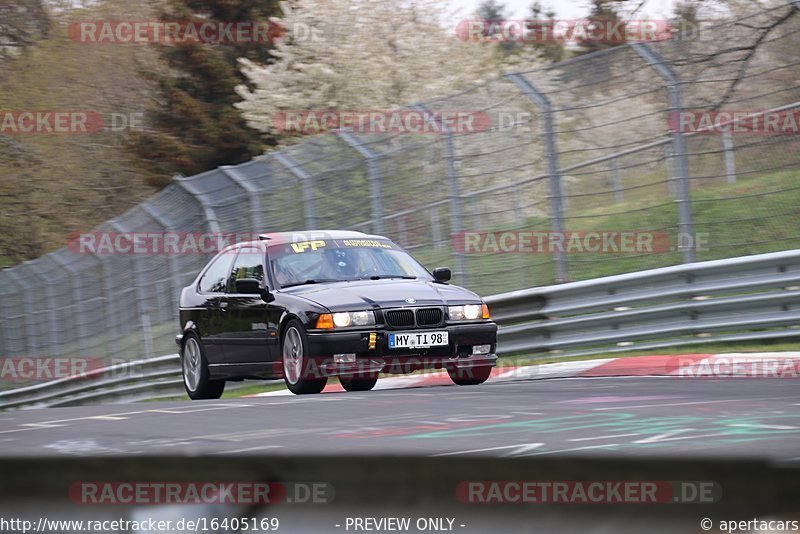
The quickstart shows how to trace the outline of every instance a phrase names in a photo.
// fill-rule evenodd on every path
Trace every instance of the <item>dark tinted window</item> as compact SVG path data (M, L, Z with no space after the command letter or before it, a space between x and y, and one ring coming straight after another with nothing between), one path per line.
M223 253L215 259L202 277L199 284L201 292L208 293L219 293L224 292L229 277L231 272L230 270L232 254L228 253Z

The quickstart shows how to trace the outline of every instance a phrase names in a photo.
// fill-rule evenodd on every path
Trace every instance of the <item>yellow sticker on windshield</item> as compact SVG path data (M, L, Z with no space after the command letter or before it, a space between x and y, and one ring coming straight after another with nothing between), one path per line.
M308 241L304 242L292 243L291 245L293 249L296 253L300 253L309 250L316 250L319 248L326 246L326 242L321 240L317 240L313 241Z

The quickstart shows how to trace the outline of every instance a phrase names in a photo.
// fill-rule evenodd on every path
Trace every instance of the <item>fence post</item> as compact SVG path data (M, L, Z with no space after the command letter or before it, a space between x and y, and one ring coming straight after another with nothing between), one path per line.
M106 326L104 332L108 346L111 352L112 361L119 351L119 333L116 319L115 300L112 296L114 288L113 283L113 275L112 270L109 266L110 256L106 254L99 254L93 250L92 255L100 264L102 271L103 288L102 290L105 307L104 319Z
M177 255L173 254L167 254L170 273L174 294L174 300L171 302L178 303L180 300L180 294L182 287ZM165 215L148 202L144 202L140 205L144 211L167 231L174 231L175 227ZM178 313L177 306L172 306L171 309L170 317L177 318Z
M206 201L202 192L197 189L191 182L191 177L187 178L182 176L177 175L173 177L173 181L196 199L204 213L205 219L211 233L220 236L221 234L219 223L215 213L211 204Z
M462 231L462 217L460 183L456 165L454 144L452 132L441 118L437 119L435 115L424 104L415 104L412 108L421 111L426 121L438 122L444 139L443 154L447 165L446 170L449 191L451 247L456 238ZM456 274L460 276L459 284L468 286L468 275L464 252L453 251L455 260Z
M56 307L58 302L53 291L53 280L48 279L48 277L42 273L36 264L36 260L24 263L29 269L45 286L45 294L47 299L50 304L47 309L47 322L49 322L49 345L48 356L61 355L58 332L58 322L56 312Z
M553 232L558 235L564 235L563 219L564 209L564 199L562 182L558 164L558 155L556 145L552 107L548 98L534 87L528 80L519 73L505 74L521 91L527 97L538 106L542 113L545 142L545 154L548 164L548 173L550 181L551 205L551 227ZM560 283L568 281L568 266L564 250L554 250L553 255L556 282Z
M260 197L260 190L250 181L246 180L240 175L235 167L229 166L220 166L219 170L240 187L247 192L250 204L251 223L252 227L249 233L260 233L265 231L262 224L262 219Z
M683 242L694 235L690 191L687 148L684 135L679 128L673 128L672 134L675 162L675 169L677 177L677 196L679 223L679 233L678 246L682 248L683 263L691 263L695 261L694 239L689 239L691 246L682 246ZM665 60L644 43L636 43L631 45L634 51L643 59L666 81L669 103L669 112L671 117L679 113L683 107L682 101L681 82L676 72L667 64Z
M142 277L141 258L139 254L133 251L131 260L133 269L137 308L143 335L142 339L144 356L148 358L154 356L152 337L151 324L144 285ZM111 227L122 234L131 234L131 230L118 220L114 219L109 222Z
M26 348L30 355L34 355L38 350L38 346L35 341L39 338L36 334L34 312L31 299L32 295L31 291L24 283L20 276L16 272L14 268L8 268L3 270L15 283L19 289L24 301L25 309L25 324L27 335L27 340L25 344Z
M88 351L87 341L88 335L85 328L84 318L87 317L83 311L83 296L82 292L80 272L64 259L60 257L59 252L54 252L51 257L61 268L68 272L72 279L72 290L74 302L77 307L77 315L76 320L78 344L82 355L87 355Z
M300 180L303 186L303 195L304 213L307 230L319 230L317 221L314 197L312 178L293 158L278 151L272 153L272 157L288 170L290 173Z
M722 142L724 154L724 159L728 184L735 184L737 180L736 173L734 148L732 136L729 131L724 131L722 135Z
M371 204L374 233L380 234L384 233L382 206L381 181L381 174L378 162L380 155L372 150L354 135L348 131L338 130L335 134L345 141L361 155L366 160L368 171L368 178L370 182L371 196Z

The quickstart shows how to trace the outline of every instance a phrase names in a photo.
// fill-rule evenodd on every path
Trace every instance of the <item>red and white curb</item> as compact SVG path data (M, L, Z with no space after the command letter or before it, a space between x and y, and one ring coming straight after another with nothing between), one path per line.
M682 378L800 378L800 352L771 352L767 353L737 353L639 356L563 362L526 366L502 366L496 367L487 383L493 383L534 379L616 377L637 376L664 376ZM379 380L374 389L383 390L453 385L445 370L404 376L383 378ZM244 396L255 397L293 395L287 389ZM344 391L338 382L326 386L324 393Z

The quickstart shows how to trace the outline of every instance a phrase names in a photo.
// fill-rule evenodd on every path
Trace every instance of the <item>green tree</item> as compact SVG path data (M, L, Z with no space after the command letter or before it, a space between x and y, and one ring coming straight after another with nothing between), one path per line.
M160 54L170 69L166 72L149 73L150 78L157 82L160 92L159 102L149 114L148 131L137 136L133 141L134 152L144 160L149 183L158 186L166 185L174 173L195 174L220 165L241 163L263 152L264 146L274 144L274 140L249 127L234 105L241 100L234 91L235 87L247 81L238 70L237 58L245 58L262 63L269 63L271 44L248 38L216 44L187 42L159 44ZM160 17L165 20L180 22L253 22L266 23L280 12L277 0L171 0Z

